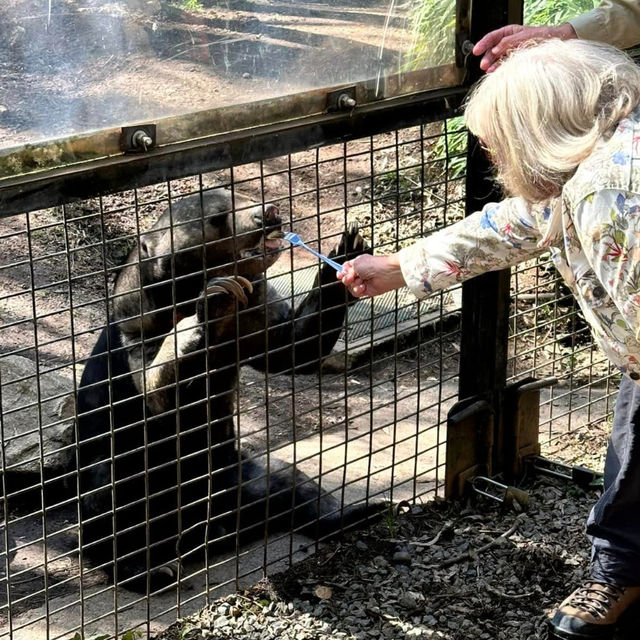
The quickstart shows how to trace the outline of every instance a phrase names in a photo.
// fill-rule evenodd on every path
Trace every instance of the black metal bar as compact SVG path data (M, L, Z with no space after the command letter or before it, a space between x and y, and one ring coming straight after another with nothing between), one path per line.
M535 456L529 459L531 467L535 473L573 482L585 490L597 481L602 479L603 474L595 471L583 466L571 466L558 461L539 456Z
M463 87L425 92L365 105L347 113L328 114L188 141L155 149L143 155L118 156L53 170L44 173L7 179L0 187L0 217L58 205L70 201L137 187L279 156L323 145L355 139L391 130L439 120L455 115L466 93Z
M493 473L499 473L502 469L504 435L503 431L502 406L507 374L508 323L510 290L510 270L506 270L477 277L463 284L462 297L462 325L459 388L460 399L475 396L485 397L494 410L494 422ZM492 179L492 169L490 161L473 136L469 136L468 145L466 188L466 216L477 211L489 202L501 200L502 195ZM511 22L517 22L521 15L521 3L515 3L519 5L520 15L514 15L514 1L502 0L494 3L470 3L469 37L472 42L476 42L487 32ZM480 78L479 60L471 55L466 58L468 80L472 82Z

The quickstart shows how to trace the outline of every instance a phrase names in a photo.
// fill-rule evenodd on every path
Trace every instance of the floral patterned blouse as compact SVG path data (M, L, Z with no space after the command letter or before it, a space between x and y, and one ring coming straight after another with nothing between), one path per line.
M558 198L544 205L533 205L520 198L508 198L499 203L492 203L461 221L437 232L400 251L400 264L406 284L420 298L484 272L503 269L550 251L554 264L574 294L597 342L615 366L635 380L640 382L640 106L629 117L621 121L612 135L599 143L589 157L583 161Z

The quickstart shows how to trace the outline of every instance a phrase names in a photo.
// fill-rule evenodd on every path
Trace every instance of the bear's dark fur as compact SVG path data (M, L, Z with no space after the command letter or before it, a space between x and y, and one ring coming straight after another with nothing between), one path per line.
M264 469L238 452L234 421L239 363L272 372L314 370L338 339L348 302L353 302L329 266L323 265L313 288L295 310L268 285L263 272L278 258L281 220L274 205L233 210L230 193L220 188L178 200L140 240L116 278L109 326L102 331L84 370L77 398L81 503L81 541L85 554L103 565L118 582L134 590L156 589L175 580L175 559L210 544L215 551L225 542L235 545L268 531L296 528L311 535L326 535L365 517L372 508L358 505L345 508L297 471L266 473ZM338 262L364 251L364 243L356 228L351 228L331 254Z

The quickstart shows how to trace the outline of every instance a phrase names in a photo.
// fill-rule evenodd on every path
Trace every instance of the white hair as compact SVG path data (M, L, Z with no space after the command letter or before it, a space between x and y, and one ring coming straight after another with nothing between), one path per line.
M528 44L512 53L494 72L483 77L470 94L465 108L468 127L488 150L497 170L497 178L511 195L521 196L532 202L540 202L557 195L579 165L592 151L598 140L611 134L619 121L627 116L640 102L640 70L626 54L609 45L576 39L563 41L554 39L537 44Z

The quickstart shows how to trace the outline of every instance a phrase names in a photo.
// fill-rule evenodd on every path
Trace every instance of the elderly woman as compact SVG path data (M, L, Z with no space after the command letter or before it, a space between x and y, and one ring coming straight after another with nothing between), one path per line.
M626 55L608 45L578 40L552 40L515 51L496 71L482 79L466 103L467 127L481 140L497 170L497 177L510 196L394 254L382 256L363 255L345 264L338 278L358 297L375 295L406 285L420 298L486 271L504 269L550 250L556 266L577 299L599 345L623 375L616 406L614 423L605 466L605 491L590 514L586 528L593 544L589 578L561 604L549 620L552 637L574 639L611 638L621 615L640 598L640 109L640 71Z

